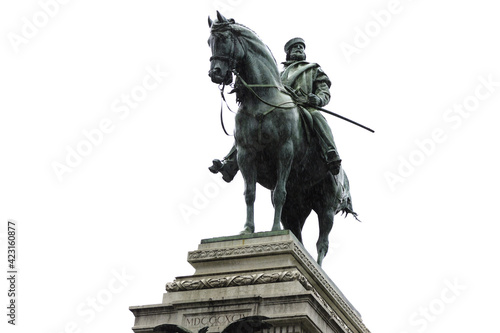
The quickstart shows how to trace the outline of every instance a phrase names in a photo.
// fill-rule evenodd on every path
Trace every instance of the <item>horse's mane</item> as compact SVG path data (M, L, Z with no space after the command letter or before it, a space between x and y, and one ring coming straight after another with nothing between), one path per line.
M218 30L224 30L225 27L230 27L228 28L239 35L237 36L243 37L240 40L246 44L245 47L247 51L263 57L268 59L275 66L277 71L277 63L274 56L269 48L261 39L256 32L244 25L240 23L235 22L231 19L227 22L214 22L212 29L212 33L217 33Z
M265 44L255 31L243 25L243 24L236 23L234 24L238 26L242 29L239 30L242 32L242 36L244 36L248 44L249 43L254 44L259 49L263 51L263 55L265 54L271 58L273 62L276 66L277 68L277 63L270 48Z
M242 24L236 23L232 18L224 22L214 22L211 29L211 34L217 34L226 31L231 31L239 40L246 53L246 57L254 64L260 63L260 65L264 67L267 72L274 74L276 84L280 86L282 85L277 63L270 49L261 39L256 32ZM243 102L248 94L247 90L242 88L239 76L235 81L234 87L231 93L236 93L236 100L239 104Z

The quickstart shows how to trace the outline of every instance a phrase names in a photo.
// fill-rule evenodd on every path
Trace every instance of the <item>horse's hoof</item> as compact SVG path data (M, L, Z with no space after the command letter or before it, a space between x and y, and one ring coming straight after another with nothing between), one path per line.
M317 262L320 267L322 266L323 259L325 258L326 254L320 253L318 255Z
M239 233L239 235L245 235L254 233L255 232L249 229L250 228L245 228L244 230Z

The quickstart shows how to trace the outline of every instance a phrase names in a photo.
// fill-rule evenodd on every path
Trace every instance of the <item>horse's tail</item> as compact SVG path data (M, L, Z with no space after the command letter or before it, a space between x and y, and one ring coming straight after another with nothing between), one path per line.
M358 221L360 222L362 221L358 218L358 214L357 213L353 211L352 206L351 200L350 199L348 205L340 210L341 211L341 215L345 214L345 217L347 217L349 213L350 214Z
M349 182L346 174L342 167L341 167L340 171L334 178L337 187L336 194L338 204L337 206L336 213L341 212L341 216L344 213L346 218L349 213L357 220L361 222L358 218L358 214L353 210L352 203L352 198L351 198Z

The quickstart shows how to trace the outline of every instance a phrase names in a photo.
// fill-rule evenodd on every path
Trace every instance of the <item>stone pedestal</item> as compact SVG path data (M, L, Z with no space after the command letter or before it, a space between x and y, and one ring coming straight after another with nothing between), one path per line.
M222 332L225 327L242 318L250 316L264 316L269 318L266 322L272 324L272 328L263 330L262 333L276 333L281 332L294 333L369 332L362 322L360 315L325 273L297 240L290 231L278 231L239 236L223 237L203 240L197 250L188 253L188 261L196 270L193 275L177 277L175 281L167 284L162 304L129 307L135 316L134 333L152 332L153 328L162 324L174 324L194 332L208 326L208 332Z

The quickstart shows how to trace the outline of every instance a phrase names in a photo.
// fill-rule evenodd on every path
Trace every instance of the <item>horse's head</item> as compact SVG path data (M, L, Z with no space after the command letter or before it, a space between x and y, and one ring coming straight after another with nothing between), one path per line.
M235 23L233 19L227 19L217 11L217 21L212 21L209 16L208 20L211 32L208 43L211 48L212 56L210 59L211 64L210 65L209 75L211 78L212 82L220 84L229 84L233 81L232 72L236 67L239 61L243 56L243 51L234 30L231 26Z

